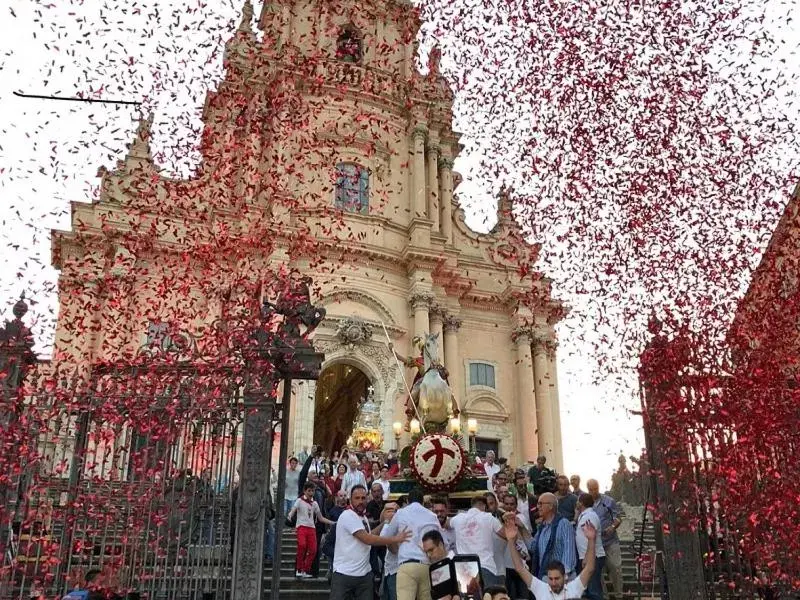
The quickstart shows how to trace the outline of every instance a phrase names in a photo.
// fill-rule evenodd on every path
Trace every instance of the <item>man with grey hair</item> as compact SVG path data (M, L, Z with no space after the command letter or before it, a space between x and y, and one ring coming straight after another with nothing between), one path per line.
M502 468L500 465L495 463L496 456L494 450L488 450L485 455L485 458L482 466L487 477L487 491L494 491L493 482L494 475L500 472Z
M353 486L360 485L367 489L368 489L364 473L360 468L358 457L353 454L351 454L348 459L348 469L344 476L341 489L345 490L346 493L349 497Z
M546 581L548 576L547 568L550 563L557 561L563 565L567 582L574 578L577 559L575 533L570 521L560 516L557 511L558 501L554 494L548 492L540 495L537 505L541 522L529 547L532 560L533 572L536 578Z

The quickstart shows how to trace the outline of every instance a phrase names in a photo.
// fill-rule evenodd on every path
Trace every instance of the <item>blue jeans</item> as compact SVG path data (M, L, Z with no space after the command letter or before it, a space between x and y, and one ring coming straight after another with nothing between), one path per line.
M595 558L595 568L586 588L584 595L584 597L593 600L603 600L603 587L602 583L603 573L606 557ZM583 564L581 564L581 571L583 567Z
M295 499L291 499L287 498L284 501L284 518L286 518L293 507L295 502Z
M204 512L201 523L201 544L208 545L213 545L214 521L214 515L213 511L209 509Z
M396 573L391 575L386 575L383 580L382 587L382 591L381 596L382 600L397 600L396 587L396 577L397 577Z
M275 530L274 520L269 520L265 525L264 548L264 558L268 561L272 561L274 548Z

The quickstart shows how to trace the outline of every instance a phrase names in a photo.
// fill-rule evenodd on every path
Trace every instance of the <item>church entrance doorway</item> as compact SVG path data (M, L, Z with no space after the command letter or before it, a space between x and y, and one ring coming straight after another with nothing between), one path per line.
M367 397L370 381L366 374L356 367L343 363L337 363L329 366L322 371L316 387L314 419L314 443L320 445L330 455L332 451L341 449L346 443L353 431L353 425L358 413L360 403Z

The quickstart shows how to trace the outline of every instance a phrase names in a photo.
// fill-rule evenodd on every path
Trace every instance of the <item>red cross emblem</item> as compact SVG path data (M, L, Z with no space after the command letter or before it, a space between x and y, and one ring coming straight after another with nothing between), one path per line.
M445 455L455 459L455 451L452 449L443 447L440 439L436 438L429 441L433 447L422 455L422 460L429 461L430 457L434 457L434 464L430 471L431 477L437 477L441 470Z

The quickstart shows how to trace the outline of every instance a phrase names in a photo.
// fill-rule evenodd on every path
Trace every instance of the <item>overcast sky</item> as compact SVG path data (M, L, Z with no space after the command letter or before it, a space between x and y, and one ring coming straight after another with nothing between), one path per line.
M122 156L135 128L135 108L43 101L13 97L12 92L67 95L101 90L104 99L141 100L155 113L155 149L165 170L186 174L198 159L196 144L200 109L206 89L214 88L221 76L221 47L238 21L240 2L210 0L207 4L152 0L104 5L99 0L47 3L12 0L10 8L0 8L0 184L0 240L4 249L0 263L0 300L9 306L23 289L38 302L32 313L41 351L47 353L54 326L56 273L50 266L49 229L69 227L69 201L88 201L96 191L98 167L111 166ZM591 323L572 320L560 329L559 377L566 470L608 482L619 451L637 455L642 445L639 420L627 411L638 408L635 380L597 386L591 346L570 336L578 328L592 327ZM783 69L796 90L798 28L785 23L785 15L796 9L796 2L769 2L770 30L785 41L775 63L752 67ZM494 200L479 182L472 181L461 191L470 222L482 229L495 211ZM461 158L456 168L467 175L482 157L475 152ZM590 339L615 335L613 331L593 331Z

